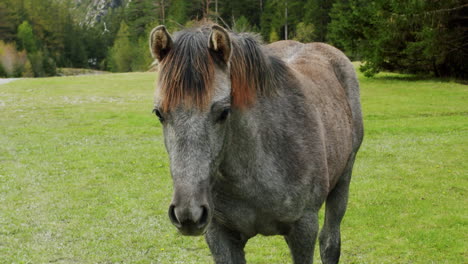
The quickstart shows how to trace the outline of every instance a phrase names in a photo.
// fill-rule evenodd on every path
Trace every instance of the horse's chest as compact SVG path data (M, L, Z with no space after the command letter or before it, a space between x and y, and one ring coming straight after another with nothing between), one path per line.
M296 221L302 214L304 207L304 200L292 194L296 192L289 192L284 189L280 190L271 186L267 186L251 183L246 185L234 186L230 186L228 191L224 188L220 188L214 197L215 208L216 212L215 217L221 222L232 229L237 230L249 236L255 235L259 233L263 235L274 235L287 233L290 224Z

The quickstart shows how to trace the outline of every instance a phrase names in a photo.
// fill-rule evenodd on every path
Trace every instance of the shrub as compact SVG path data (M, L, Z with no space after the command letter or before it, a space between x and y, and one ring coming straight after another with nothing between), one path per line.
M42 65L44 70L45 76L55 76L57 73L56 64L53 58L52 58L47 50L45 50L42 57Z
M269 38L269 42L273 42L278 41L280 40L279 36L276 31L272 30L270 33Z
M5 43L2 41L0 41L0 46L2 46L0 56L0 63L2 66L4 73L4 77L9 77L13 76L15 63L16 58L15 57L17 52L15 47L14 44Z
M131 70L134 71L147 71L153 61L153 60L148 47L148 43L146 38L140 38L138 42L138 45L134 47L131 65Z
M21 77L25 64L27 60L27 55L26 51L18 52L16 49L15 43L5 43L2 41L0 41L0 76L5 77Z
M18 48L21 50L25 49L27 52L32 53L36 51L37 51L36 42L31 25L26 21L22 21L24 22L18 27L17 40L18 38Z
M468 5L463 5L461 0L429 1L401 1L393 0L377 1L355 0L337 0L330 12L331 22L328 26L328 37L332 44L344 49L347 53L353 55L354 59L359 59L367 63L361 68L366 76L371 76L382 70L396 71L408 73L424 74L431 73L438 77L454 77L468 79L468 67L466 62L468 57L468 29L464 16L468 11Z
M43 56L42 52L37 52L33 54L29 54L29 59L31 63L33 72L35 77L41 77L45 76L45 73L43 65Z
M233 30L236 32L248 32L252 31L252 28L249 22L245 16L241 16L241 17L234 21Z
M110 70L116 72L126 72L131 71L131 66L133 57L133 53L131 44L129 38L129 33L128 26L123 22L122 22L114 44L112 48L110 49L108 58L109 66Z
M303 23L305 22L301 22L297 24L295 37L293 39L298 41L306 43L311 42L314 40L315 36L315 28L313 24Z
M24 77L34 77L34 74L33 69L31 63L28 58L24 66L24 67L23 71L21 75Z
M4 69L3 68L2 64L0 64L0 77L6 77L6 73Z

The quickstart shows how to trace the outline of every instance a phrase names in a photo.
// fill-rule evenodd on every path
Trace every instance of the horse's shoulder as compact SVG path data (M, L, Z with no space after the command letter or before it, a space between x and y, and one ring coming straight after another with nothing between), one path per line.
M266 46L269 54L272 55L276 56L284 60L286 60L292 56L303 47L304 44L300 42L291 40L283 40L275 42L267 45Z
M273 42L267 45L266 46L271 49L281 50L282 49L288 49L292 47L301 46L303 45L303 43L293 40L283 40L279 41Z
M282 40L266 45L266 47L268 54L278 57L288 64L289 66L294 68L298 67L301 68L305 65L320 63L328 64L329 59L329 55L332 51L333 47L327 44L314 42L312 43L302 43L297 41L291 40Z
M326 43L318 42L313 42L311 43L307 43L304 47L304 51L307 53L318 55L323 57L330 61L332 61L343 60L343 59L347 60L346 56L342 51L335 47Z

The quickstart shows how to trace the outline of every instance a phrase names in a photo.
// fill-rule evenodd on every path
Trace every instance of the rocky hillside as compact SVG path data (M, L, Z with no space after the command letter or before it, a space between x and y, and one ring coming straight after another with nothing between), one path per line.
M101 21L101 20L111 9L119 7L132 0L75 0L76 5L75 9L79 20L82 21L81 23L89 25L93 25Z

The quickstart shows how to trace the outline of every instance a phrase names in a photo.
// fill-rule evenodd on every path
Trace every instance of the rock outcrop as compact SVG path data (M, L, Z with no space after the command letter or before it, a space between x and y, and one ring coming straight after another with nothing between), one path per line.
M76 5L79 11L83 13L82 22L80 23L92 26L97 23L101 22L103 18L107 15L108 12L114 8L119 7L132 0L125 1L127 0L75 0Z

